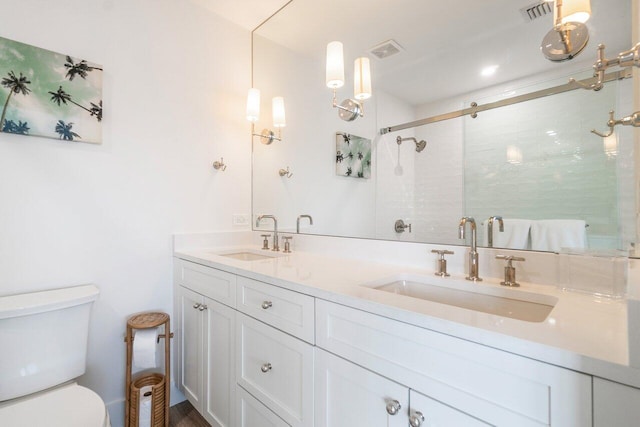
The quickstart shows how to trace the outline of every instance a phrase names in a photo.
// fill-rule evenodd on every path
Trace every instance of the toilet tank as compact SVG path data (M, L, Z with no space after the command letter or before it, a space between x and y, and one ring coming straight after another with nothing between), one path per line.
M0 402L43 390L76 378L85 372L89 321L92 303L98 298L99 290L95 285L83 285L67 288L0 297Z

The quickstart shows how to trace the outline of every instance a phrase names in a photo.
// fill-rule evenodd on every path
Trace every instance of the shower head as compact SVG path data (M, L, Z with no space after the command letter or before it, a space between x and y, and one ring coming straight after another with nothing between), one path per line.
M417 141L416 138L412 137L403 138L399 135L396 139L397 144L399 145L404 141L410 140L414 142L416 145L416 152L420 152L423 151L427 144L425 140Z

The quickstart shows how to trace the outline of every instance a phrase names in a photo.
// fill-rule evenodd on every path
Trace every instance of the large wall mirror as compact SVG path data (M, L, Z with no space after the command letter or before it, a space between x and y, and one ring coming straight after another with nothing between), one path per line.
M503 235L494 229L493 246L558 252L559 246L627 250L636 240L636 215L633 128L619 125L612 136L605 139L590 132L593 128L605 132L610 109L619 117L633 113L633 80L618 68L610 69L617 74L598 91L580 89L556 91L571 79L590 79L598 44L605 44L608 58L632 47L631 0L591 0L587 47L569 61L555 62L546 59L539 46L553 26L553 3L543 4L528 0L457 1L456 5L418 0L375 2L363 0L294 0L253 32L253 85L262 92L262 115L255 129L271 128L271 97L283 96L286 108L286 127L282 128L282 140L266 145L253 136L253 215L274 214L281 230L295 232L298 215L311 215L313 226L306 217L300 222L301 233L459 245L458 226L461 216L475 217L478 227L478 243L487 246L489 217L502 217L509 231ZM332 92L325 84L326 46L335 39L344 43L345 86L336 90L338 102L353 97L353 60L364 56L370 58L373 96L363 102L364 115L351 122L341 120L332 104ZM468 108L472 102L485 105L532 94L549 94L478 113L388 132L382 130ZM569 243L531 241L542 223L567 236ZM525 241L517 234L526 226ZM269 229L273 223L266 223L258 229ZM398 230L398 219L407 226Z

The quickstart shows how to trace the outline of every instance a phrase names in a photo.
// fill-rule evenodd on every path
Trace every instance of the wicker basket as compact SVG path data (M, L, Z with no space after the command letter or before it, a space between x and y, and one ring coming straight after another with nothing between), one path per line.
M140 377L133 381L131 385L130 397L129 420L128 425L131 427L139 427L140 401L140 391L143 387L152 386L151 393L152 393L151 406L151 419L150 426L155 427L165 427L165 379L164 375L157 373L151 373Z

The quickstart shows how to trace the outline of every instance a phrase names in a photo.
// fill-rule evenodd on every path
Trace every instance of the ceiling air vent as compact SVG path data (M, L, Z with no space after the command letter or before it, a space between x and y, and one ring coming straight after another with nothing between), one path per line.
M523 17L526 22L531 22L541 17L548 15L553 15L553 2L540 1L520 9L521 13Z
M368 50L372 55L378 59L383 59L401 52L404 50L396 41L392 40L388 40L375 46Z

